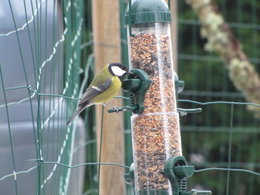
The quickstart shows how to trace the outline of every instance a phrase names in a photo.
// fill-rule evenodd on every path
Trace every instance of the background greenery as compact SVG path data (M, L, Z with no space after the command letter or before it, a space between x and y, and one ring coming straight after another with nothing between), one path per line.
M257 151L260 146L259 140L260 136L259 120L255 119L252 113L247 110L245 106L234 106L233 115L231 115L231 105L216 105L202 107L203 112L195 115L191 115L181 118L184 155L189 158L191 164L195 164L197 168L212 167L231 167L251 169L259 172L260 168L259 166L260 158ZM206 41L200 37L200 26L194 13L184 1L179 1L179 16L178 20L179 44L179 63L178 65L180 78L184 80L186 85L184 91L180 96L181 99L190 99L203 102L214 101L245 101L241 93L236 90L228 77L228 72L223 63L218 57L203 50L203 47ZM238 0L240 1L228 1L221 0L217 1L226 20L230 25L235 34L241 42L244 50L250 60L255 64L256 69L260 73L259 58L259 54L256 49L260 47L259 26L258 22L260 18L257 14L260 10L260 3L256 1ZM191 186L207 186L206 189L212 189L213 194L258 194L257 185L260 184L260 178L255 176L236 172L231 173L229 183L227 180L227 172L222 172L213 171L197 174L191 180ZM179 105L184 107L195 106L186 104ZM232 137L229 136L232 130ZM228 165L229 158L231 163Z

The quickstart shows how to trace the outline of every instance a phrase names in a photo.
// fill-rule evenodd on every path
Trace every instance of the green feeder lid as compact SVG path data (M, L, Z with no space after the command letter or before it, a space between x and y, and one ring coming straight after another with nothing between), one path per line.
M152 23L170 23L171 21L171 14L169 9L165 1L163 0L132 0L131 6L128 5L128 8L126 12L126 19L125 23L129 25L131 22L131 24Z

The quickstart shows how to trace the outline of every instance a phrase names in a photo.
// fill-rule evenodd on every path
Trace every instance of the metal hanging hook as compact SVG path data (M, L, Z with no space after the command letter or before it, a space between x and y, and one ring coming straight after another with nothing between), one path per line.
M129 36L132 36L132 0L129 0Z

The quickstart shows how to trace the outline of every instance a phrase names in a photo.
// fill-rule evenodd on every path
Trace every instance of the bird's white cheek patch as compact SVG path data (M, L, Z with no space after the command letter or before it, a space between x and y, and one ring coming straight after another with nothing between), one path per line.
M111 69L114 74L114 75L119 76L121 76L126 73L126 71L117 66L112 66Z

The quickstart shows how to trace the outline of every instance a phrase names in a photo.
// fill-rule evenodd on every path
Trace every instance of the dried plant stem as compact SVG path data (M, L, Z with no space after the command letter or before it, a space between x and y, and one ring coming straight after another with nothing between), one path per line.
M239 41L234 35L229 25L225 21L222 14L220 12L218 6L214 0L187 0L187 2L193 9L198 16L202 26L201 29L201 36L209 40L205 46L205 50L218 53L224 61L229 71L229 76L236 88L241 91L244 95L246 101L255 103L260 105L260 80L259 76L254 67L248 60L246 54L242 50L241 45ZM252 106L248 108L255 113L258 118L260 118L260 108Z

